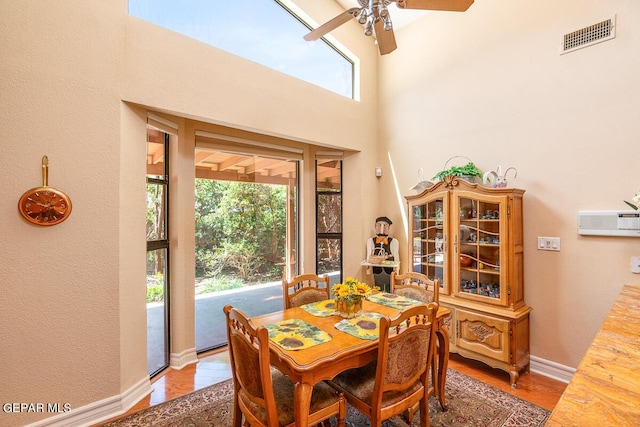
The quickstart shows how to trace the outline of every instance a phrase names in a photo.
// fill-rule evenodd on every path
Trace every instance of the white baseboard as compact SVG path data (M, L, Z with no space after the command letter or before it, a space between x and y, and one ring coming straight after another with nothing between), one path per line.
M152 389L148 375L122 394L97 401L61 414L30 424L26 427L85 427L115 417L124 413L136 403L146 396L151 393Z
M530 356L530 371L565 383L569 383L576 369L534 356Z
M197 353L196 348L192 348L184 351L180 353L170 353L170 367L174 369L179 370L190 364L197 363L198 361Z
M114 396L77 408L75 408L68 412L62 413L28 425L27 427L86 427L123 414L143 398L152 392L152 387L149 377L145 377L129 389L120 395ZM192 348L179 353L171 353L170 358L170 364L171 368L179 370L190 364L198 362L196 349Z

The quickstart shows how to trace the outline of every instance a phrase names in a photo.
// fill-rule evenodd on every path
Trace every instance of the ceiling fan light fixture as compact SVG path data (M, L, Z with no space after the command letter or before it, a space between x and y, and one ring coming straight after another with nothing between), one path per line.
M373 34L373 28L374 20L372 16L370 14L365 25L365 29L364 34L367 36L372 36Z
M390 16L385 16L387 17L383 17L384 26L384 30L386 31L390 31L393 29L393 25Z
M360 13L358 17L358 22L363 25L366 23L368 17L368 13L367 9L363 8Z
M369 36L374 36L379 47L379 51L382 56L397 49L390 13L387 6L393 3L400 9L435 10L464 12L473 4L475 0L357 0L360 7L351 7L313 30L304 36L304 40L311 41L319 39L351 19L356 19L364 28L364 35Z
M387 7L386 2L383 1L377 4L378 11L378 16L382 18L384 18L388 16L389 14L388 8Z

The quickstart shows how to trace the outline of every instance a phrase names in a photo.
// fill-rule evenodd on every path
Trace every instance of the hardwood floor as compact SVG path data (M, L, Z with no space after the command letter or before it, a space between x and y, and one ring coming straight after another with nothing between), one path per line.
M522 372L517 384L517 388L513 389L510 385L510 378L509 374L501 370L492 368L481 362L464 358L456 354L450 354L449 367L497 388L526 400L546 409L552 411L558 402L567 385L567 384L536 373L528 372Z
M180 370L174 370L170 368L156 378L152 385L153 392L135 405L123 416L169 400L199 389L231 378L228 354L227 350L218 350L201 356L198 363L190 365ZM455 354L451 354L449 367L549 410L553 410L567 385L563 383L535 373L524 372L518 381L518 388L514 389L509 386L509 374L500 370L491 368L483 363L463 358Z

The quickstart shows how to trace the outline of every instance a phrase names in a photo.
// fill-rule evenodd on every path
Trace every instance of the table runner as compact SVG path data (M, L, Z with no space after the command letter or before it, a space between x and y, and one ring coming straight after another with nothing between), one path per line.
M300 319L291 319L283 321L265 325L269 332L269 339L286 350L299 350L307 348L330 341L332 337L330 334Z
M424 304L423 302L413 299L395 294L387 293L379 293L369 296L369 301L397 309L403 309L414 306Z
M379 335L379 320L383 315L376 313L365 313L350 319L345 319L335 324L336 329L357 337L362 339L373 340L377 339Z

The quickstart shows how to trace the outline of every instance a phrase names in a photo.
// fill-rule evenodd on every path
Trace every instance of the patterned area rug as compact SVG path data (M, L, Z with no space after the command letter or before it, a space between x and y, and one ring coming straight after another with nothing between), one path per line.
M436 398L432 397L430 403L431 426L516 427L527 427L544 426L550 414L547 410L451 369L447 371L446 396L449 410L443 411ZM104 427L131 427L136 426L179 427L232 426L232 408L233 386L232 381L228 380L208 387L102 425ZM352 427L363 427L370 426L369 420L349 405L346 425ZM395 417L383 422L382 427L398 427L408 425L399 417ZM419 413L414 420L413 425L419 425Z

